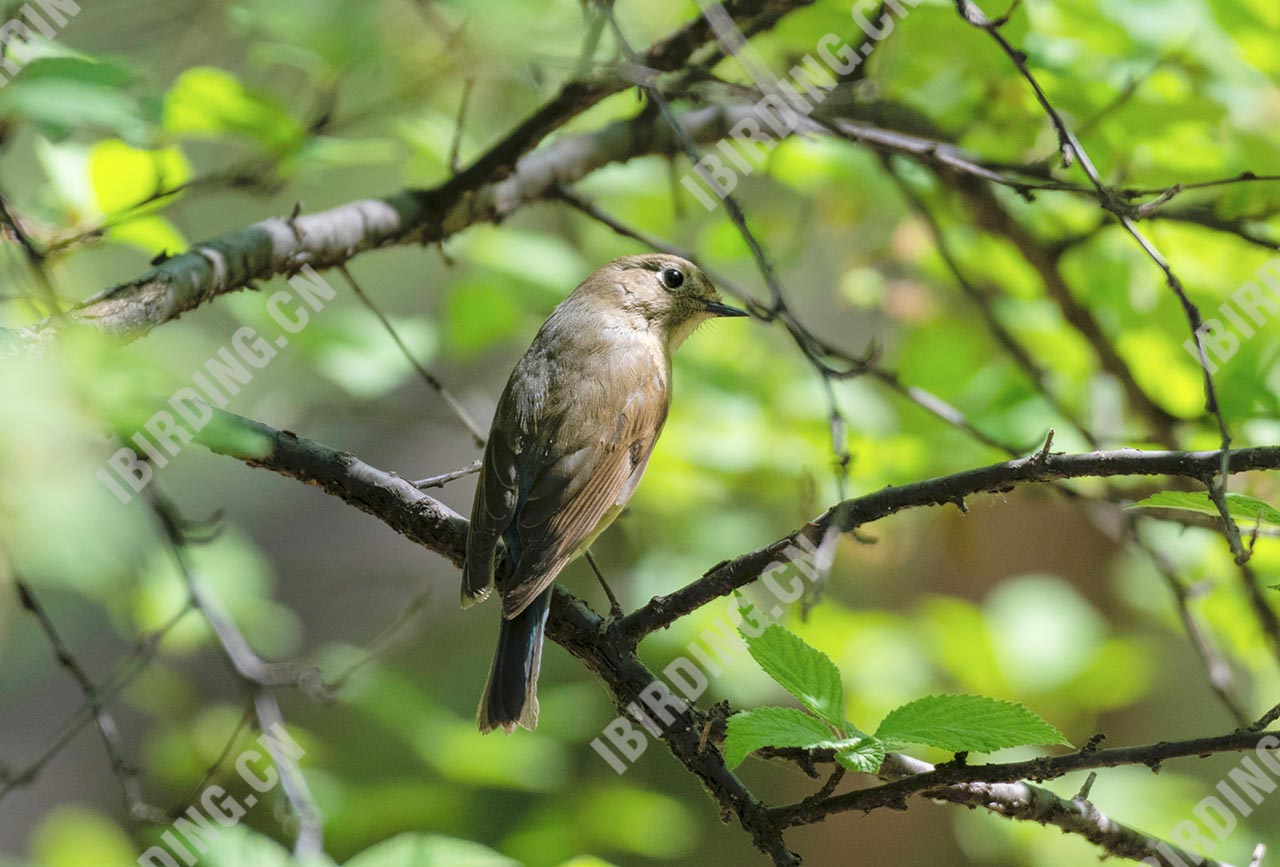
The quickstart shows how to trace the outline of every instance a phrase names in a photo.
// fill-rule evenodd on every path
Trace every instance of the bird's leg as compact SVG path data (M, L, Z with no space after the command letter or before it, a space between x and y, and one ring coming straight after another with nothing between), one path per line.
M610 618L618 618L622 616L623 612L622 608L603 575L589 550L585 551L585 557L609 600L610 604Z

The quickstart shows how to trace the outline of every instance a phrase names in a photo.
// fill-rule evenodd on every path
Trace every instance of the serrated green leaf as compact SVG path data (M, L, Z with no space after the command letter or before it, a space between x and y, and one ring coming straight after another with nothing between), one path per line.
M878 738L870 736L836 742L830 745L835 749L835 759L842 766L848 770L860 773L873 774L877 773L883 763L886 752L886 744Z
M876 732L876 737L902 740L956 752L964 751L987 752L1009 747L1034 744L1070 744L1059 730L1024 705L1019 703L972 695L933 695L913 701L890 712L881 723Z
M726 765L732 770L742 764L748 754L763 747L808 747L830 742L832 735L830 729L820 720L796 708L764 707L737 713L728 719L724 753Z
M1219 517L1219 511L1206 492L1191 492L1165 491L1159 492L1133 504L1127 508L1162 508L1189 511ZM1243 494L1227 493L1225 497L1228 511L1232 518L1244 524L1252 525L1260 520L1265 523L1280 526L1280 511L1263 501Z
M769 626L756 638L743 633L750 653L762 669L812 712L842 734L847 732L844 716L845 698L840 672L831 659L788 630L775 624Z

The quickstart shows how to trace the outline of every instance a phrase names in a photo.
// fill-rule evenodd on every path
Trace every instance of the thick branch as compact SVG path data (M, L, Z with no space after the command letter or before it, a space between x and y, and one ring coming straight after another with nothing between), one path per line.
M1021 782L996 783L969 782L950 785L925 792L925 797L984 809L1007 818L1050 824L1083 837L1110 855L1172 867L1194 864L1200 867L1228 867L1223 863L1194 854L1111 819L1096 808L1087 798L1065 799L1044 788ZM895 754L886 760L880 775L888 777L900 776L911 780L911 775L926 774L933 768L928 763Z
M18 334L0 335L4 342L18 347L38 341L69 322L84 322L121 337L136 337L216 297L280 275L293 275L306 265L319 270L343 264L359 253L389 245L438 242L474 224L499 220L524 203L542 197L555 184L575 180L606 164L645 154L674 151L667 136L656 135L647 120L635 126L617 123L595 134L568 137L537 154L530 150L577 115L632 84L627 76L600 72L564 84L559 92L467 168L431 190L406 190L388 198L359 200L308 215L268 219L200 243L179 255L161 262L147 273L91 297L64 316L52 317ZM680 69L702 48L711 58L719 55L709 23L701 16L649 48L640 59L646 68L660 72ZM771 25L794 9L808 5L807 0L739 0L725 4L730 14L748 28ZM695 135L698 124L708 124L710 112L693 118Z
M1224 462L1220 452L1149 452L1124 450L1076 455L1043 454L882 491L839 504L792 535L712 570L705 578L610 625L565 590L557 588L547 634L580 660L606 684L620 710L637 701L656 678L635 654L636 639L752 579L802 534L821 534L830 526L845 530L907 508L953 502L977 492L1007 490L1019 484L1069 478L1129 475L1172 475L1198 478L1214 472ZM661 732L662 740L677 759L705 785L722 809L736 816L757 847L780 866L799 863L783 842L783 828L821 819L820 814L894 804L915 792L968 804L987 796L984 806L1008 816L1049 822L1084 836L1116 854L1133 855L1140 838L1149 848L1160 842L1110 821L1089 806L1057 801L1034 787L1000 785L1025 778L1044 779L1079 769L1138 763L1152 765L1173 757L1256 747L1271 735L1248 731L1196 741L1103 751L1094 750L1003 765L940 768L875 788L771 810L759 802L725 766L722 756L702 735L711 717L691 707ZM218 420L259 434L266 446L254 455L232 454L240 459L317 486L380 519L399 532L457 564L461 562L467 521L396 475L373 468L349 454L224 412ZM1280 467L1280 446L1232 451L1226 458L1232 473Z
M720 564L694 582L668 595L659 597L611 626L633 641L670 624L681 617L755 580L775 562L784 562L786 551L802 539L816 546L833 523L844 532L910 508L955 503L979 493L1008 491L1019 485L1043 483L1062 479L1132 475L1164 475L1206 480L1222 467L1221 451L1183 452L1124 449L1068 455L1037 455L882 490L840 503L793 533L769 545ZM1280 467L1280 445L1230 451L1229 468L1232 473Z
M211 437L200 438L201 443L212 450L311 484L374 516L408 538L460 565L463 560L468 521L397 475L376 469L351 455L290 433L222 411L217 415L220 425L240 428L261 438L264 447L249 455L230 451ZM705 786L723 810L737 816L758 847L780 865L791 867L799 862L784 846L780 832L768 817L766 809L727 768L717 750L707 747L702 735L705 714L692 707L663 731L662 739L671 751ZM572 595L557 586L547 634L585 664L608 687L620 711L641 700L641 692L655 682L655 676L639 659L632 648L610 639L602 619Z
M455 565L461 566L464 558L467 520L397 475L374 468L348 453L333 449L316 442L225 411L216 410L217 424L236 428L259 437L263 446L251 455L228 449L223 440L199 434L196 439L212 451L239 459L252 466L262 467L315 486L380 519L393 529L415 542L442 555Z
M892 782L837 795L815 802L811 801L775 808L773 815L783 825L809 824L835 813L899 805L910 795L932 793L940 787L973 784L993 784L1030 780L1038 782L1058 778L1070 773L1100 768L1142 765L1158 770L1163 762L1171 759L1207 756L1223 752L1268 751L1268 764L1275 763L1274 753L1280 742L1276 733L1242 729L1225 735L1110 749L1084 749L1066 755L1036 758L1024 761L975 765L946 765L898 778ZM799 758L807 762L835 761L831 751L775 750L771 754L786 758Z

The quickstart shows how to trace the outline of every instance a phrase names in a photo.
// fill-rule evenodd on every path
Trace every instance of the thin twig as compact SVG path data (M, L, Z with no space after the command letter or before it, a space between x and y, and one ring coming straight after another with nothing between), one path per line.
M229 664L251 691L259 728L266 734L285 725L272 687L282 685L300 685L301 679L293 667L266 663L256 653L214 596L205 593L187 555L181 529L183 522L173 507L157 491L155 483L147 489L149 503L163 531L171 554L188 592L214 633ZM298 823L294 852L300 858L312 857L323 853L322 825L312 796L296 761L269 738L263 742L278 772L285 797Z
M465 80L455 125L455 129L449 152L448 163L451 174L456 174L458 170L460 148L464 130L467 112L474 84L474 78L469 77Z
M1182 307L1196 345L1202 374L1206 411L1217 423L1223 455L1230 449L1232 439L1220 407L1210 367L1201 336L1203 322L1199 309L1189 298L1180 280L1165 259L1137 226L1135 220L1124 210L1115 206L1114 199L1090 157L1055 107L1026 63L1026 55L1005 39L997 23L991 20L970 0L955 0L956 9L966 21L987 33L1001 48L1030 87L1057 134L1064 161L1069 165L1074 160L1078 163L1097 192L1103 205L1113 212L1122 226L1164 275L1167 284ZM1238 529L1225 503L1226 474L1225 467L1217 475L1218 482L1207 482L1210 494L1223 519L1228 542L1237 563L1243 564L1248 558L1248 552L1243 547ZM1280 629L1272 637L1280 650Z
M316 857L323 854L323 830L321 817L309 788L296 760L278 747L272 738L264 738L263 743L279 773L282 790L298 824L294 847L294 855L300 859ZM275 694L269 689L260 686L253 689L254 705L260 730L267 732L284 728L284 721Z
M485 433L474 420L467 411L438 378L422 365L407 346L389 320L363 290L345 265L339 265L338 269L364 306L373 313L406 359L422 379L432 388L469 432L477 447L483 448L486 440Z
M100 704L105 707L148 666L163 639L195 608L189 598L160 628L140 638L97 691ZM0 777L0 801L21 787L32 783L49 763L76 737L83 728L95 720L96 715L87 704L58 726L43 750L20 770L10 772Z
M465 467L439 475L425 478L412 482L414 486L422 490L444 486L450 482L479 472L483 465L483 459L477 459Z
M22 578L15 578L14 583L21 604L38 622L52 648L57 661L77 683L94 720L110 761L112 771L120 783L125 807L131 817L139 821L162 824L168 820L164 811L147 803L143 795L138 769L125 758L125 749L115 717L106 710L106 701L57 631L47 611L38 600L32 588Z
M33 240L23 228L20 219L13 211L4 196L0 194L0 223L13 237L23 250L29 269L40 291L41 297L47 308L46 314L58 315L62 313L62 307L56 291L48 275L46 264L47 254L38 248Z
M605 579L593 555L589 550L585 550L584 555L598 582L604 591L610 603L610 611L611 617L617 618L623 616L623 609L608 583Z

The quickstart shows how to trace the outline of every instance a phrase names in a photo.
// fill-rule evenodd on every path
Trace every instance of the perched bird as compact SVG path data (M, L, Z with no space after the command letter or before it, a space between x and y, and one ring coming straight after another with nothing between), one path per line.
M495 584L503 604L498 645L476 718L480 730L535 728L538 714L536 687L552 582L617 516L636 489L667 416L671 393L671 353L703 322L712 317L748 315L722 302L710 280L692 263L672 255L643 255L618 258L591 274L552 313L513 372L500 399L485 450L471 515L461 593L464 609L486 598Z

